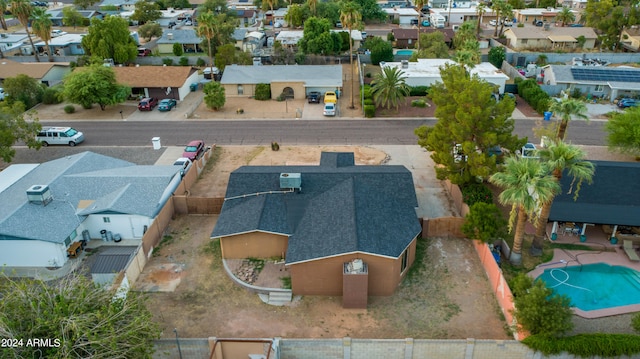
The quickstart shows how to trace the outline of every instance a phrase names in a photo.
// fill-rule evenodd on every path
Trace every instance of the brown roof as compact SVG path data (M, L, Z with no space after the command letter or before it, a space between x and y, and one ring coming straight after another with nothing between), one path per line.
M400 40L405 40L410 39L417 40L418 28L406 29L400 28L391 29L395 39ZM451 29L435 29L427 27L422 27L420 30L421 33L430 33L438 31L443 33L445 38L445 42L450 42L456 33Z
M41 79L55 66L69 67L69 63L52 63L48 62L36 63L22 63L6 59L2 59L0 62L0 79L3 79L16 76L20 74L23 74L35 79Z
M197 70L189 66L141 66L137 67L113 67L116 77L116 82L132 87L156 88L163 87L179 87L183 86L188 77Z

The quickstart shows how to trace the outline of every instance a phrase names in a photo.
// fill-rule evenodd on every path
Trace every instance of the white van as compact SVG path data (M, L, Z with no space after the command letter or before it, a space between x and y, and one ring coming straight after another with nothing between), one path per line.
M70 127L43 127L41 131L37 134L36 138L43 146L54 145L68 145L73 147L77 144L82 143L84 139L83 133L76 130Z

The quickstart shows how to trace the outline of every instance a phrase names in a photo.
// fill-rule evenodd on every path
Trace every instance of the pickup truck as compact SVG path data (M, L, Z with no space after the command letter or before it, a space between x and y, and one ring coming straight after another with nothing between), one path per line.
M57 29L54 29L53 31L52 29L51 36L53 38L68 34L67 33L67 32Z
M322 97L320 92L314 91L312 92L310 92L307 97L308 99L308 103L320 103L321 97Z

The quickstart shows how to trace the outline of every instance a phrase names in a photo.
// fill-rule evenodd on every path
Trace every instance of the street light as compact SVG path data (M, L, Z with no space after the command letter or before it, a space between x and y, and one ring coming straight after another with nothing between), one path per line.
M179 353L179 355L180 359L182 359L182 356L180 344L178 336L178 332L176 328L174 328L173 331L175 333L177 345Z

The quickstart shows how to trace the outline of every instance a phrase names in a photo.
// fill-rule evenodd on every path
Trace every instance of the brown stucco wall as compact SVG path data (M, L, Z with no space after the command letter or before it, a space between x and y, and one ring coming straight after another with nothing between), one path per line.
M223 237L220 240L222 251L222 257L225 259L240 259L252 257L257 258L266 258L277 257L284 258L287 250L288 240L287 236L261 232L251 232L245 234Z
M415 237L409 247L409 252L407 269L401 274L400 270L403 256L394 259L362 253L357 253L320 259L312 261L288 265L291 275L292 290L294 295L342 295L343 285L343 263L360 258L368 265L368 287L370 296L387 296L393 294L398 285L415 260L416 242Z

